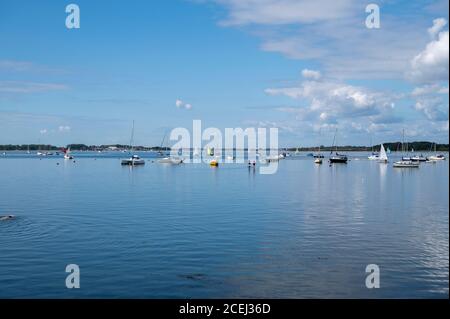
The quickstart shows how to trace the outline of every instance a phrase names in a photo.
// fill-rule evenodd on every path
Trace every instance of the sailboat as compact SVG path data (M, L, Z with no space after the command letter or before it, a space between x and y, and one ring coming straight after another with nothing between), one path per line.
M388 158L383 144L381 144L380 154L378 156L378 162L382 163L386 163L388 162Z
M435 155L434 155L427 157L427 160L430 161L439 161L444 160L446 159L444 155L440 154L437 154L436 149L436 143L434 143L434 151Z
M127 165L132 166L139 165L143 165L145 164L145 160L140 158L138 155L132 155L130 158L122 160L121 163L121 165ZM134 120L133 122L132 131L130 141L130 154L133 150L133 146L134 132Z
M158 155L160 156L164 156L163 150L163 146L167 135L167 131L164 135L159 148Z
M318 148L318 152L316 154L312 154L312 156L316 159L321 159L325 157L323 156L325 155L321 154L320 148L321 150L320 141L317 141L319 145ZM319 129L319 137L321 134L321 129ZM317 163L320 161L314 161Z
M330 152L330 156L329 161L331 163L341 163L346 164L348 160L348 158L346 155L340 154L337 151L337 143L336 141L337 129L336 129L333 141L333 146L335 146L335 155L333 155L333 151Z
M65 149L67 148L63 148L62 150L64 154L64 159L66 160L70 160L74 158L72 157L74 156L70 155L70 145L69 148Z
M320 142L318 148L318 153L314 155L315 161L314 159L315 164L322 164L322 158L324 157L321 153L321 149Z
M414 162L409 159L405 159L403 156L401 161L394 162L393 167L398 168L418 168L419 166L419 162ZM403 129L403 133L402 150L402 154L404 151L404 131Z
M372 140L372 137L370 141L371 147L371 155L368 156L368 159L371 160L379 160L379 153L375 152L374 151Z

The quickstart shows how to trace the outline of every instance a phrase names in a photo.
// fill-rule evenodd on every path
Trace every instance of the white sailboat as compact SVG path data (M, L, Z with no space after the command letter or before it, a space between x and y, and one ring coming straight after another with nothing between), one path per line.
M387 163L388 161L387 153L386 152L383 144L381 144L380 154L378 156L378 162L383 163Z
M66 160L70 160L74 158L72 157L74 156L70 155L70 147L66 149L63 149L64 155L64 159Z

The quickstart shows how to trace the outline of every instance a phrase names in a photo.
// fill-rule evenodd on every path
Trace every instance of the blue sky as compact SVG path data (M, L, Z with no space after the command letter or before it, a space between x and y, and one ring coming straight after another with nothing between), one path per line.
M365 28L365 3L353 0L331 1L272 0L162 1L73 1L81 10L81 28L68 30L65 25L67 1L22 1L0 0L0 143L49 143L63 145L70 143L104 144L128 142L132 119L136 122L135 143L143 145L158 145L165 131L175 127L192 127L192 119L201 119L204 127L279 127L282 146L331 144L334 130L338 126L342 144L365 144L399 140L404 127L410 140L431 140L448 142L448 1L379 1L381 16L381 29Z

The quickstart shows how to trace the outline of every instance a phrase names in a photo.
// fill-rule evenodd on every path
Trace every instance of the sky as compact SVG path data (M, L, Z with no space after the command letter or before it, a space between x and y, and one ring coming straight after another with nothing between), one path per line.
M148 146L159 145L165 133L176 127L192 128L192 120L201 120L203 128L278 127L281 147L331 145L336 128L341 145L366 145L401 140L404 129L407 141L424 140L448 143L449 125L449 51L448 0L407 1L315 0L159 0L152 1L59 0L0 0L0 144L41 144L66 145L71 143L98 144L129 144L133 119L135 123L134 144ZM80 29L66 28L66 5L76 3L80 9ZM380 28L366 28L366 6L371 2L380 7Z

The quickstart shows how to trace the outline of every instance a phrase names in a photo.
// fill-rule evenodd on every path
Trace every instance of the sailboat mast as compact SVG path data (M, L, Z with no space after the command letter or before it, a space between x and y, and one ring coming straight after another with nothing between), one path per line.
M132 131L130 141L130 145L129 145L131 153L133 151L133 147L134 131L134 121L133 119L132 126Z
M336 153L337 151L337 145L335 145L336 143L337 127L336 129L333 140L332 148L330 154L334 153L333 152L333 147L336 147Z

